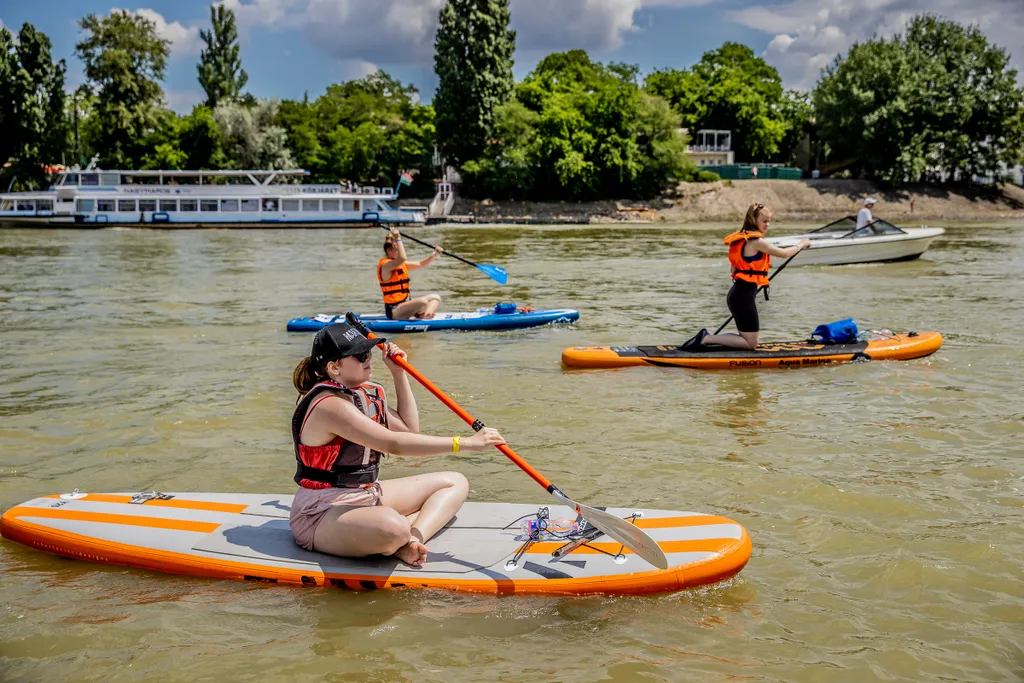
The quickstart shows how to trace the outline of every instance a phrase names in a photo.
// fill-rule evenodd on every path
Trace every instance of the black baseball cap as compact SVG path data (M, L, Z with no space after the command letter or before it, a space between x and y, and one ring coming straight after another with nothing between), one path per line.
M381 337L371 340L365 337L354 327L346 323L335 323L327 326L318 331L314 339L310 358L317 366L322 367L327 363L346 356L357 355L372 349L375 345L387 341Z

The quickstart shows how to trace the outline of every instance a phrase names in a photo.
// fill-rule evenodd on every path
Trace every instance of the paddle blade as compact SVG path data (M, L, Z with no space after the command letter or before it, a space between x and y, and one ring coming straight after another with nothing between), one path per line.
M491 278L498 282L499 284L504 285L508 283L508 275L506 270L502 267L489 264L477 264L476 267Z
M668 568L668 559L655 540L642 530L629 522L609 513L584 505L574 502L556 489L550 492L559 501L572 507L590 523L608 536L617 541L657 568L664 570Z

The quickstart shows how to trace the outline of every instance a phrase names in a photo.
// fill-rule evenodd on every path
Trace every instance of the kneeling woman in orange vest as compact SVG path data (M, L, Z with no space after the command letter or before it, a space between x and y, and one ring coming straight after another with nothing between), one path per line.
M756 295L759 288L768 286L771 256L788 258L811 244L806 238L796 245L785 249L775 246L761 238L768 233L772 217L771 210L766 205L754 203L748 208L742 228L726 237L724 241L729 247L728 253L733 284L727 296L727 305L734 318L739 334L728 334L708 335L705 329L695 338L695 345L718 345L743 349L755 349L759 340L759 319L756 303Z
M291 423L297 468L294 479L300 487L291 505L290 524L296 543L306 549L347 557L362 557L376 554L391 555L412 566L421 566L427 556L426 542L457 513L469 493L468 480L459 472L438 472L388 480L378 481L379 462L384 453L406 456L425 456L481 450L505 442L497 431L487 427L470 436L440 437L420 434L417 406L406 373L390 358L406 356L397 346L388 343L384 361L392 375L395 387L395 408L389 408L383 386L371 381L371 353L375 343L347 324L329 325L316 334L310 356L301 360L293 373L293 383L301 395Z
M400 233L397 228L392 227L384 243L384 252L386 257L379 260L377 268L377 278L382 290L387 318L401 320L413 318L428 319L433 318L440 305L440 296L434 292L414 299L410 297L410 284L409 271L429 266L442 251L442 247L436 247L431 255L419 261L408 261Z

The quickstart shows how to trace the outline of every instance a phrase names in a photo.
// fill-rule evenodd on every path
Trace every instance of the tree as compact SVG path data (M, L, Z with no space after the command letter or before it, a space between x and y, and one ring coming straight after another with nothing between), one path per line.
M278 105L275 100L260 100L250 108L237 103L223 101L212 113L221 133L221 146L230 165L237 169L279 170L294 168L294 162L287 144L286 130L274 123Z
M936 175L967 181L975 174L997 173L1000 165L1019 163L1024 145L1024 93L1016 84L1016 71L1010 67L1006 51L990 44L976 26L967 27L926 14L911 19L905 33L889 39L875 39L852 46L845 58L839 57L826 69L815 90L813 100L818 133L833 164L847 163L856 174L891 182L916 181Z
M206 49L202 50L197 68L199 81L207 95L206 106L213 110L221 100L238 98L248 79L248 75L241 67L239 52L238 37L234 12L222 4L210 6L212 31L200 30L200 36L206 43Z
M229 164L222 150L220 129L213 117L213 112L207 107L199 105L187 116L179 117L173 111L163 110L159 115L159 124L147 144L150 151L143 160L142 169L187 169L206 170L223 168Z
M645 86L647 90L668 100L682 117L682 124L692 132L702 129L727 129L732 131L733 149L739 159L752 161L773 159L778 155L789 125L780 109L783 99L783 90L779 73L745 45L727 42L719 48L705 53L699 62L689 70L664 69L655 71L646 78Z
M435 43L435 71L440 81L433 102L436 113L436 124L439 143L449 161L460 164L475 158L482 153L494 129L497 109L511 98L514 87L512 72L515 32L508 29L510 14L508 0L450 0L441 7Z
M108 17L100 18L92 13L80 21L80 26L88 35L76 47L76 54L84 62L86 76L98 97L94 104L98 138L94 143L100 155L100 164L109 168L134 168L147 152L144 142L157 126L162 93L160 82L164 77L170 42L157 36L155 24L147 18L122 11L113 11Z
M0 165L11 163L11 173L20 179L19 187L29 188L43 186L46 177L44 166L62 161L67 150L69 129L65 109L65 65L63 60L54 63L51 54L51 42L46 35L36 30L32 24L25 23L20 30L16 42L7 28L0 28L0 96Z
M583 49L548 55L516 88L516 102L500 108L495 133L483 155L462 167L466 190L473 194L549 198L591 199L596 197L651 196L673 179L688 179L696 169L685 155L686 138L679 133L680 119L663 98L641 91L637 84L638 67L614 63L606 65L592 61Z
M300 101L282 102L276 121L287 130L288 143L300 165L310 171L314 181L333 182L344 179L366 184L395 185L402 170L420 170L410 190L415 194L425 194L434 191L429 179L432 166L432 144L435 136L433 107L419 104L416 89L380 71L363 78L329 86L324 94L311 103L307 97Z

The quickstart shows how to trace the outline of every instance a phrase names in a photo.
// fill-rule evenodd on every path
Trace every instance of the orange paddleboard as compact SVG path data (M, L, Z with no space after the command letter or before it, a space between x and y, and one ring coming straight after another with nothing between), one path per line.
M423 568L411 568L390 557L346 558L306 551L295 544L289 528L290 495L196 493L153 494L85 494L77 492L33 499L7 510L0 520L0 533L9 540L67 557L184 575L308 586L334 586L358 590L406 587L494 593L633 594L673 591L722 581L741 571L751 555L751 540L742 525L722 516L664 510L606 509L643 529L656 541L668 558L669 568L661 571L593 528L585 539L548 535L530 543L518 519L538 512L537 505L467 502L452 521L428 542L430 552ZM574 513L568 507L550 506L551 519L574 519Z
M845 344L827 344L811 341L802 341L760 344L755 350L742 350L723 347L705 347L697 351L684 351L678 346L596 346L567 348L562 352L561 361L566 367L581 368L608 368L645 365L654 366L676 366L703 369L747 369L808 367L864 360L907 360L930 355L941 347L943 340L938 332L911 333L897 334L867 341Z

